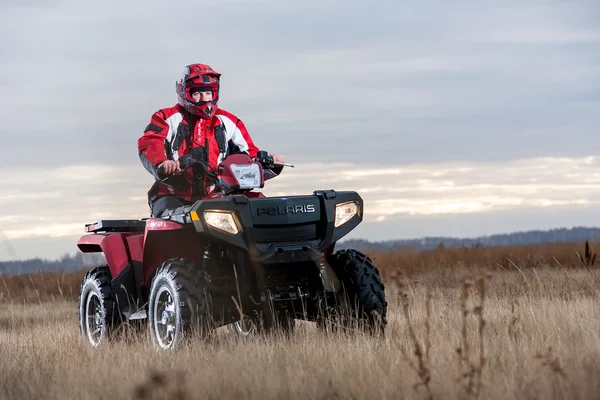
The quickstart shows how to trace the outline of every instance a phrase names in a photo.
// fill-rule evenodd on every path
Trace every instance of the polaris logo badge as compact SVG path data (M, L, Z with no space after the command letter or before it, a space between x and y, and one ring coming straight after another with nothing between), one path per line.
M283 206L275 207L257 207L257 216L266 215L285 215L290 214L315 213L315 205L308 204L310 205L300 205L281 207Z

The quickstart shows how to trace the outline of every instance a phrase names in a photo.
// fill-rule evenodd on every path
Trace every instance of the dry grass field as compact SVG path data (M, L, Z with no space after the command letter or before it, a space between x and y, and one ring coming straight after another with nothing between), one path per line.
M236 340L221 332L208 341L193 340L184 348L168 354L154 352L143 331L137 333L132 329L123 333L122 338L99 350L90 350L79 336L76 302L82 272L65 275L2 276L0 283L0 398L5 399L313 399L470 399L600 399L600 268L585 257L582 243L497 248L439 249L422 253L403 251L370 254L381 270L389 302L389 324L384 338L372 338L358 334L326 334L303 322L291 337L275 336ZM591 242L592 253L599 246Z

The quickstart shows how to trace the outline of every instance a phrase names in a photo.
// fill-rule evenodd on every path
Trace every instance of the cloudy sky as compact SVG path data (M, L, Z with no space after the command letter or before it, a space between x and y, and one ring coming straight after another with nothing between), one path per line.
M317 187L356 190L365 198L365 221L351 236L376 240L437 235L473 236L527 229L600 224L600 145L596 135L600 120L600 10L597 1L455 1L253 0L198 2L4 0L0 20L0 116L3 120L0 186L0 260L55 256L74 252L84 224L100 218L136 218L148 216L146 193L152 181L137 157L137 141L154 111L175 104L174 83L187 63L204 61L223 73L221 106L243 119L259 147L282 154L297 166L269 183L265 191L269 195L309 193Z

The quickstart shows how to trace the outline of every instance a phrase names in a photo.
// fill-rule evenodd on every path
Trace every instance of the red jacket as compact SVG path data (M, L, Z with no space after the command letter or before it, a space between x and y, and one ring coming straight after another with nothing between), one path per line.
M192 150L201 154L206 155L205 145L208 144L208 162L214 169L228 155L244 152L255 158L258 150L251 139L243 122L233 114L219 108L215 116L211 120L200 119L188 113L184 108L177 104L173 107L161 109L153 114L149 124L138 141L139 156L145 168L155 177L156 181L148 193L150 204L159 196L166 195L175 195L189 201L201 198L206 193L200 193L192 187L193 178L192 169L187 170L183 176L172 176L161 181L157 171L158 165L166 160L177 160L180 156L192 154Z

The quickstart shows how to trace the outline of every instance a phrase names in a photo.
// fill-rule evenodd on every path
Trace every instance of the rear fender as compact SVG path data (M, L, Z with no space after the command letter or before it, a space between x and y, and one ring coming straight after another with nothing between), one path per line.
M118 233L95 233L93 234L85 235L80 238L77 244L78 248L84 253L98 252L102 252L105 257L111 273L112 278L118 276L127 266L131 260L126 244L125 235Z
M128 316L137 310L141 296L142 270L143 242L144 235L140 233L136 234L108 233L96 233L81 237L77 244L78 248L84 253L95 252L100 252L104 253L112 277L111 286L117 298L118 306L121 312Z

